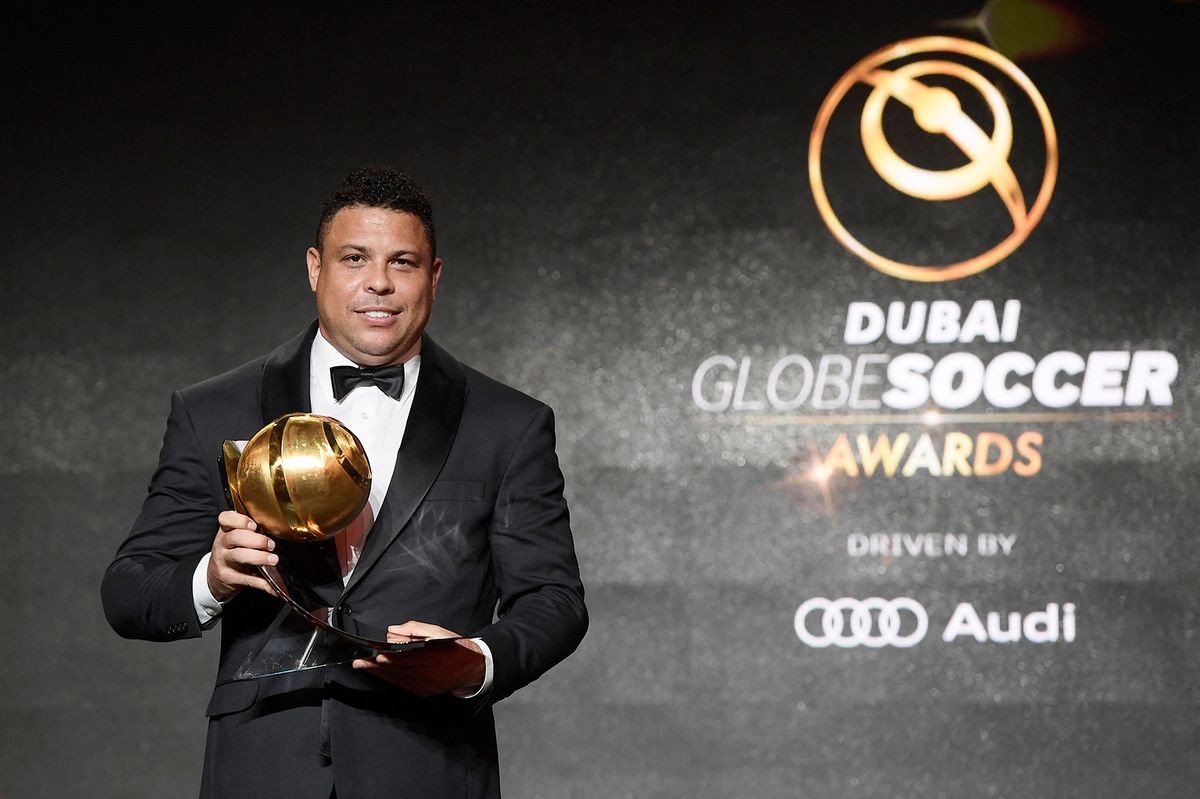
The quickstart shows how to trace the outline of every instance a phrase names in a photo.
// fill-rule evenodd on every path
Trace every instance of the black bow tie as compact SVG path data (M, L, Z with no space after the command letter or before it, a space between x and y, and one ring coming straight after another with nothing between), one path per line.
M334 366L330 370L334 399L339 401L359 385L376 385L383 393L399 401L402 394L404 385L404 364L397 364L391 366L376 368L362 368L354 366Z

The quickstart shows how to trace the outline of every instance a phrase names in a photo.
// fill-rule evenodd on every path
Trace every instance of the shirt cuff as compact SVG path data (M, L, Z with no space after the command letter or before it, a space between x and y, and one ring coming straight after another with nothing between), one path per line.
M493 682L494 670L493 658L489 646L480 638L473 638L469 640L473 640L480 648L485 660L485 671L483 681L478 689L468 694L455 690L452 695L462 699L471 699L479 696L485 693L490 689Z
M204 555L198 564L193 574L192 587L193 604L202 629L207 629L215 624L223 608L222 603L213 596L208 586L207 577L207 569L211 556L211 552Z

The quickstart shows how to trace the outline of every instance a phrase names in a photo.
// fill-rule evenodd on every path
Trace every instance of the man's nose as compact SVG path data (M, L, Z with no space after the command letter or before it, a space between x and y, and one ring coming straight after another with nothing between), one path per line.
M365 286L366 290L375 294L391 294L394 290L394 285L392 279L392 275L386 263L372 263L367 274Z

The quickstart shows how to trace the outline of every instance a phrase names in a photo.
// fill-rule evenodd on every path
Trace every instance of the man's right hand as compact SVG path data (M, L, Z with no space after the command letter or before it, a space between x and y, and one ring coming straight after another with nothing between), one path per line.
M214 540L207 570L207 583L212 596L220 602L225 602L244 587L252 587L274 595L274 590L258 570L257 566L278 564L278 556L272 553L276 543L267 536L257 532L257 524L248 517L233 511L224 511L218 517L219 530Z

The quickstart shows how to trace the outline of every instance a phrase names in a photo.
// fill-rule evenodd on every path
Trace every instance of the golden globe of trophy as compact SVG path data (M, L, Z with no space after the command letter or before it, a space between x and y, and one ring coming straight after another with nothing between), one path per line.
M226 440L223 451L224 473L234 509L252 518L263 532L286 541L318 541L334 536L357 518L368 501L372 476L365 450L357 436L336 419L309 413L290 413L279 417L260 429L239 452L235 443Z
M277 597L286 604L231 680L243 680L327 666L384 651L394 652L417 647L417 643L388 643L385 631L343 618L337 607L337 593L329 594L327 579L318 579L324 592L308 582L309 573L296 562L313 562L300 550L334 537L359 517L369 498L372 472L360 439L336 419L309 413L288 413L267 424L240 448L236 442L225 440L219 457L221 474L231 508L253 519L260 531L297 548L279 550L279 564L258 567Z

